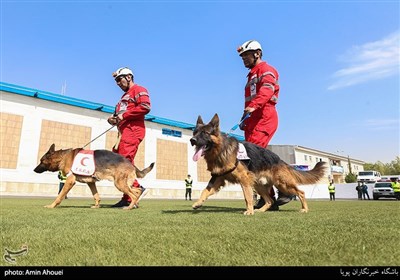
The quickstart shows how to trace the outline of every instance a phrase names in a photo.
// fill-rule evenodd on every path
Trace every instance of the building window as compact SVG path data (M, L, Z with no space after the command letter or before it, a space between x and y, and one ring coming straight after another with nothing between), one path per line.
M306 162L307 160L307 155L304 155L304 158Z

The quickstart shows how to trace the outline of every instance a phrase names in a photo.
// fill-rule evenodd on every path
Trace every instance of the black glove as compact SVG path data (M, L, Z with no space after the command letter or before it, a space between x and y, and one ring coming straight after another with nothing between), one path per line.
M250 113L244 112L241 118L239 127L241 130L245 130L244 129L246 125L245 124L245 119L247 119L250 115Z

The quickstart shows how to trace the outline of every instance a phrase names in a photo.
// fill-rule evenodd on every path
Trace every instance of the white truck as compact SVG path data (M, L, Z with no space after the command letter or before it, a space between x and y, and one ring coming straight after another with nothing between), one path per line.
M380 172L372 170L367 170L369 171L359 171L357 177L357 181L359 181L367 183L375 183L382 178Z

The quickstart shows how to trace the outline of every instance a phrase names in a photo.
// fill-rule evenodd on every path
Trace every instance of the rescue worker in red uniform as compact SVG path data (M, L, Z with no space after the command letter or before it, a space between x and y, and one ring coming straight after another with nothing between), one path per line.
M262 48L259 42L254 40L250 40L241 45L237 50L244 63L244 66L250 70L247 76L247 83L245 87L245 107L242 119L249 115L241 124L240 128L244 131L245 140L265 148L267 148L268 144L278 128L278 116L276 108L279 95L279 82L278 84L279 75L276 69L262 60ZM286 196L282 193L278 193L278 198L269 209L272 210L279 210L279 206L290 202L293 196ZM255 208L259 210L265 203L261 197ZM274 199L276 195L272 187L270 195Z
M146 114L150 113L151 105L149 95L147 89L139 85L134 83L134 76L132 71L126 67L122 67L112 74L117 84L124 93L117 104L113 115L108 118L108 122L112 125L117 125L118 131L118 139L116 144L113 148L113 151L125 157L133 164L139 145L143 140L146 132L144 119ZM148 191L135 180L132 187L134 191L138 196L139 201ZM121 200L112 207L124 207L129 205L131 201L130 197L124 194Z

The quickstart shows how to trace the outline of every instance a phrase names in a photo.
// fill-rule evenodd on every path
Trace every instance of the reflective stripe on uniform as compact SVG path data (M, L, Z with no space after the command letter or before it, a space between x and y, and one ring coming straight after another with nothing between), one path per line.
M271 89L272 89L273 92L275 92L275 88L274 85L273 85L269 83L265 83L261 86L263 87L267 87Z
M269 101L274 102L272 103L277 103L278 101L278 97L275 95L273 95ZM249 96L245 98L245 101L248 102L255 98L256 97L254 94L253 96Z
M141 92L137 94L134 96L135 97L129 99L129 101L134 101L132 102L137 103L137 98L141 97L142 96L148 96L150 95L146 92Z
M274 79L276 84L278 84L278 79L277 81L276 77L273 72L268 71L264 73L259 77L260 81L264 76L269 75L271 75Z
M256 86L262 79L264 77L268 75L272 76L274 79L275 84L278 85L278 81L274 73L270 71L266 71L268 72L264 72L260 77L255 77L250 80L246 85L245 88L247 88L251 86ZM251 90L250 95L250 96L245 97L245 102L248 102L252 100L256 97L256 93ZM265 83L260 86L270 88L275 94L275 85L270 83ZM274 94L269 101L276 103L278 102L278 98L277 95Z

